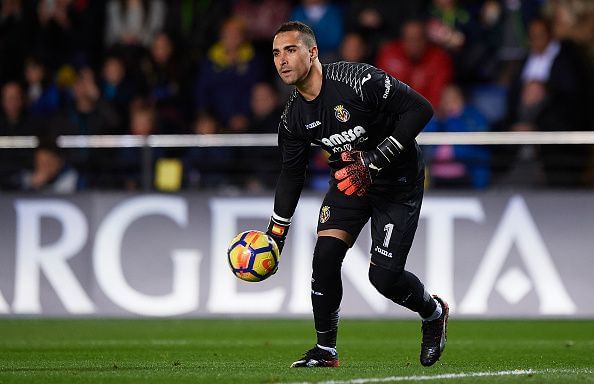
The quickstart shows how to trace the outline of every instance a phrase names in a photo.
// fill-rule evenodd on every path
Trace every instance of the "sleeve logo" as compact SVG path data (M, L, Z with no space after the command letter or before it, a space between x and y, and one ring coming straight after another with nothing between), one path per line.
M387 99L390 92L391 87L391 83L390 79L388 75L386 75L384 83L385 89L384 93L382 97L383 99Z

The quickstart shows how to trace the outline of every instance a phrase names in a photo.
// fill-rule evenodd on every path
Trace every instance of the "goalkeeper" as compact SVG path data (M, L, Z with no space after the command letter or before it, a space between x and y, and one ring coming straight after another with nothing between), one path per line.
M318 144L330 154L329 164L332 169L332 179L320 211L313 262L311 294L317 342L303 357L293 363L291 367L337 367L339 363L336 345L340 304L342 297L341 266L346 253L356 240L362 228L370 218L372 243L369 280L381 294L396 303L418 313L422 319L421 365L432 366L439 358L445 346L448 311L447 303L439 297L428 294L419 279L404 268L418 223L423 195L424 169L421 153L415 138L432 116L433 110L427 100L405 84L369 64L341 62L323 65L319 62L315 36L312 30L304 23L291 21L283 24L275 34L272 51L277 72L284 83L295 86L281 117L278 136L282 157L282 167L275 194L274 211L267 231L282 249L304 183L309 151L312 143Z

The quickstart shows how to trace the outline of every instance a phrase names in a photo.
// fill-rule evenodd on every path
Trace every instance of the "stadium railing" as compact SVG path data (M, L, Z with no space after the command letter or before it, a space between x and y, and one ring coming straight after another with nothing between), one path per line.
M277 134L213 134L211 135L150 135L145 137L130 135L88 135L58 136L57 145L64 148L104 148L149 147L236 147L251 147L273 147L277 145ZM594 131L553 131L550 132L422 132L417 139L419 145L441 145L446 144L487 145L549 144L553 145L568 144L594 144ZM0 148L5 149L11 148L18 149L34 148L39 144L36 136L0 136Z
M149 150L154 148L249 147L277 147L277 134L214 134L212 135L150 135L145 137L129 135L92 135L58 136L57 145L64 149L103 148L107 149L130 148L144 148L141 167L142 171L143 189L147 190L151 188L152 159ZM551 132L422 132L417 139L419 145L476 145L499 146L534 145L594 145L594 131L558 131ZM35 149L38 144L38 139L34 136L0 136L0 149ZM594 150L588 159L591 166L594 162Z

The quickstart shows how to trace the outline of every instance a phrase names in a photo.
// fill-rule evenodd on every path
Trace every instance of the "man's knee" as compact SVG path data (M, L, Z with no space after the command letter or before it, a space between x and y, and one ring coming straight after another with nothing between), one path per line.
M313 257L313 270L314 274L333 274L340 271L343 260L349 247L343 240L329 236L319 236L316 244Z
M330 237L342 240L347 244L349 248L353 246L354 240L352 235L346 231L341 229L326 229L324 230L318 231L318 239L326 237Z
M396 271L392 271L382 267L372 264L369 270L369 279L372 285L376 288L379 293L388 298L393 299L397 296L400 290L399 288L402 284L403 276L403 270Z

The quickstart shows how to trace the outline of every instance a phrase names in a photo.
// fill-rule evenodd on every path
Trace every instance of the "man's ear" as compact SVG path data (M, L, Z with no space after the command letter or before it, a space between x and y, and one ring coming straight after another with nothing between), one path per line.
M318 58L318 48L319 47L315 46L310 49L310 61L312 62L316 59Z

